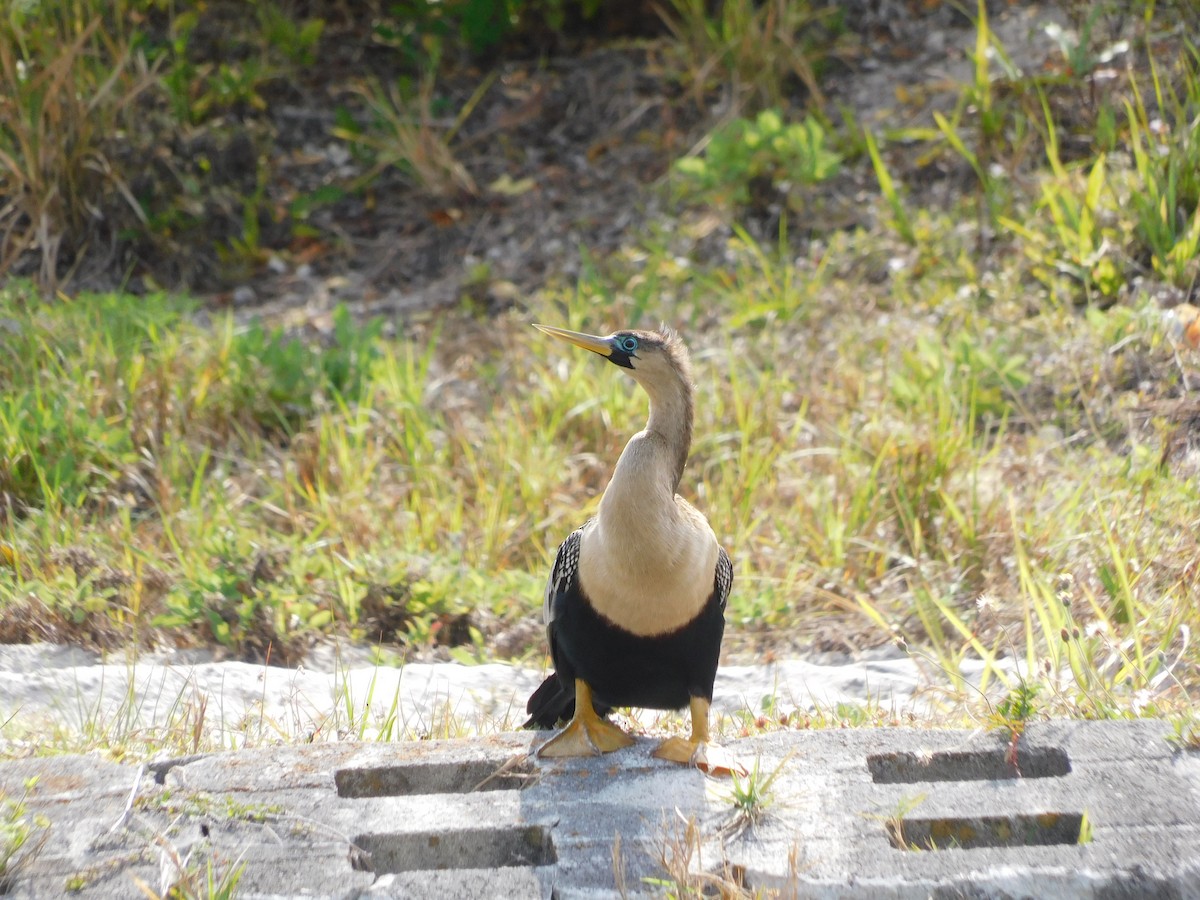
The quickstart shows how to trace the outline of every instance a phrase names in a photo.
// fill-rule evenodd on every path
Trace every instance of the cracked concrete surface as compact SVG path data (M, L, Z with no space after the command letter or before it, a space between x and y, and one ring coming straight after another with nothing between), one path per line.
M158 892L179 879L179 865L200 873L211 857L218 872L245 863L238 890L243 897L594 897L663 895L670 878L705 873L771 895L806 897L1200 897L1200 753L1174 749L1162 721L1059 722L1031 724L1016 749L998 732L904 729L784 731L730 743L732 750L763 775L778 772L755 823L738 822L728 781L652 759L650 739L606 757L550 763L529 755L543 735L511 733L464 740L288 746L197 756L144 768L75 755L0 763L0 785L10 796L36 775L28 796L29 815L44 816L39 853L17 864L9 885L13 897L57 897L70 888L85 897L135 897L139 882Z

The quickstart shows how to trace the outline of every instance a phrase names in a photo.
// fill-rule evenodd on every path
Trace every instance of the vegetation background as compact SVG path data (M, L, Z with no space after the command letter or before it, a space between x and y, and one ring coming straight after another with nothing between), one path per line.
M541 590L558 542L590 513L624 440L641 425L646 400L613 372L538 338L531 320L596 331L667 320L683 330L698 362L698 423L684 491L705 512L736 562L727 644L731 660L897 646L941 674L946 722L983 721L1014 729L1034 715L1167 716L1194 746L1200 527L1196 284L1200 231L1200 22L1189 0L962 4L937 0L665 0L661 4L557 0L317 1L26 0L0 15L0 481L0 640L74 642L112 652L204 646L240 659L297 665L314 644L338 638L377 646L380 659L542 660ZM966 656L988 663L983 695L958 677ZM812 715L750 717L745 727L807 727ZM893 720L880 708L854 722Z

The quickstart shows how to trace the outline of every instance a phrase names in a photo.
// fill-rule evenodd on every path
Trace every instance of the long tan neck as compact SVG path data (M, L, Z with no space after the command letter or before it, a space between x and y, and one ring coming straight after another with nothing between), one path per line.
M692 440L694 413L693 389L691 384L673 376L667 383L651 382L642 382L650 398L650 411L645 433L660 436L670 454L670 463L672 471L671 490L673 494L677 490L686 464Z
M652 401L647 428L632 437L623 452L600 504L597 518L583 536L579 574L586 594L600 613L630 632L645 635L663 633L685 625L701 610L713 590L717 550L716 538L702 515L675 493L688 455L692 429L691 387L680 381L664 390L646 385Z
M645 558L649 552L661 553L663 542L674 544L677 539L673 533L680 525L676 494L689 453L693 426L692 385L672 375L664 379L642 382L650 398L650 409L646 428L631 438L621 455L600 504L599 515L601 523L618 525L612 538L627 543L632 559ZM646 561L653 564L661 560L659 556Z

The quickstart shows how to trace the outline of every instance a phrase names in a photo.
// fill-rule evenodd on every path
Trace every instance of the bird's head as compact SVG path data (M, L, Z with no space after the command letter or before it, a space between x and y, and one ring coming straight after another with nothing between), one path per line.
M676 377L689 391L693 383L689 354L679 335L665 324L658 330L621 330L606 336L590 335L535 323L536 328L549 335L566 341L604 357L616 365L629 370L633 377L653 394L655 388Z

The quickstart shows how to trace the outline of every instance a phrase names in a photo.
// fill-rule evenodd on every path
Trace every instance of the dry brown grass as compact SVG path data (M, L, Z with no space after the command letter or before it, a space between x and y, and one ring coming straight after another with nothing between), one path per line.
M116 134L133 123L132 106L142 93L156 85L155 75L116 30L104 26L100 17L64 1L55 15L49 14L25 31L16 15L0 19L0 198L0 277L12 270L27 252L39 258L38 280L52 290L69 272L89 240L113 240L105 215L114 213L118 204L145 224L141 207L131 194L121 162L110 151Z

